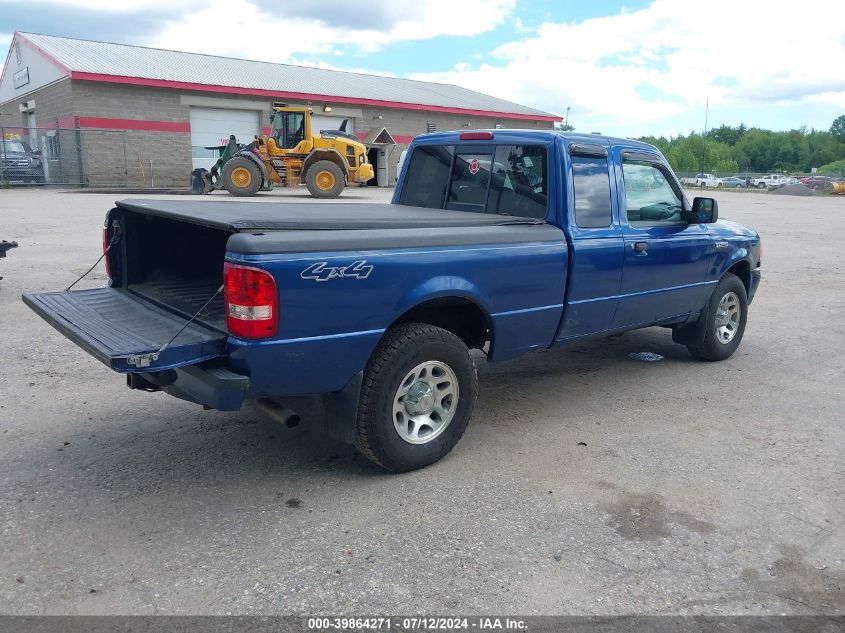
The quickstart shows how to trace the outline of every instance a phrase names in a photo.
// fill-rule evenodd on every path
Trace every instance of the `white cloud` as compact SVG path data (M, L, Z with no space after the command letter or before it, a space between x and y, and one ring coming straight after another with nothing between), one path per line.
M720 0L698 3L657 0L646 9L574 23L544 23L532 36L502 45L491 52L491 63L458 64L449 72L413 74L413 78L453 83L560 114L570 105L572 122L578 129L631 130L646 122L658 121L703 106L705 100L724 106L761 105L814 102L845 107L845 79L836 69L845 68L845 21L836 18L842 15L841 0L820 0L806 9L783 11L765 0L732 1Z
M394 42L424 40L443 35L471 36L490 30L507 18L514 7L516 0L464 0L458 4L448 0L418 0L414 2L396 2L392 0L370 0L362 10L373 17L369 21L360 21L358 26L343 26L334 23L330 3L319 3L307 13L300 7L297 14L286 12L282 3L268 3L266 9L249 0L210 0L203 8L186 12L170 22L147 43L154 46L211 54L228 55L270 61L289 61L293 55L334 54L341 46L354 53L373 53Z

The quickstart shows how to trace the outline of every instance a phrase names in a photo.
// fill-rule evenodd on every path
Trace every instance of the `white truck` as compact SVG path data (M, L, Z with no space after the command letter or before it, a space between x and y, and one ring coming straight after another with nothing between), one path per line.
M682 185L700 187L722 187L723 185L722 179L717 177L715 174L705 173L700 173L692 177L686 177L681 179Z
M760 178L752 179L752 185L760 189L773 189L786 185L789 179L781 175L775 174L770 174Z

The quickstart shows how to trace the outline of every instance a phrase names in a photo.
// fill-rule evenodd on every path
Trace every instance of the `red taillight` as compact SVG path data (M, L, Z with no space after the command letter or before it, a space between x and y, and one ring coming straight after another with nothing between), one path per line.
M111 254L107 252L111 238L108 226L103 228L102 244L106 274L109 279L113 279L111 261Z
M224 299L228 330L231 335L242 338L253 339L267 338L276 335L278 331L278 295L276 285L272 276L264 270L224 262Z
M460 133L459 138L461 140L493 140L493 133L489 131L473 131L471 132L464 132Z

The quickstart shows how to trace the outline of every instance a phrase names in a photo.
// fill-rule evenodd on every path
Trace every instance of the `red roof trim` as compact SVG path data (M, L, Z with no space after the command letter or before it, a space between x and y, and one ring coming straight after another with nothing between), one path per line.
M191 132L190 122L184 121L174 122L111 118L79 116L79 128L121 130L155 131L162 132Z
M272 98L288 98L306 100L330 101L334 103L365 105L388 108L441 112L466 115L552 122L561 121L562 117L489 111L463 108L408 103L371 99L257 89L174 81L73 71L70 78L77 80L136 85L188 90L257 96Z
M10 67L10 60L16 42L21 41L48 61L56 66L61 70L69 75L72 74L69 68L60 62L54 57L35 44L23 34L16 31L13 36L8 49L6 61L0 74L0 83L5 76L6 69Z
M60 69L69 74L72 74L71 70L52 55L50 54L27 38L24 34L16 33L16 36L20 36L21 40L25 42L29 46L47 60L55 65Z

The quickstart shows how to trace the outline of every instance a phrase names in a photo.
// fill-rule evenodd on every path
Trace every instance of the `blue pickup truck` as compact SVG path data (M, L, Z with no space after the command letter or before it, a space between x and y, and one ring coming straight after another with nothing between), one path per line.
M603 136L500 130L428 134L413 141L392 204L313 204L212 201L126 200L108 212L103 235L109 287L24 295L26 304L72 341L127 378L129 388L164 392L209 408L231 411L252 399L271 415L290 420L296 415L284 407L285 397L322 393L327 433L357 446L372 461L393 472L417 469L441 459L459 441L470 420L477 392L477 376L471 349L481 350L490 362L557 345L647 326L664 326L696 358L713 361L731 357L742 339L750 304L761 277L761 243L757 232L719 218L716 200L702 197L689 202L663 156L651 145Z

